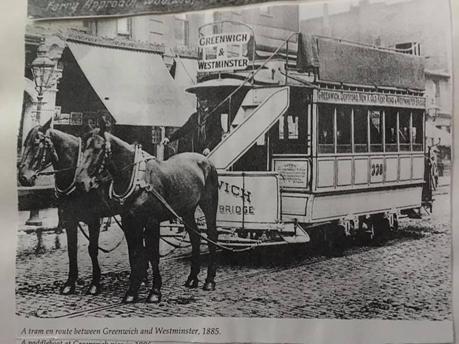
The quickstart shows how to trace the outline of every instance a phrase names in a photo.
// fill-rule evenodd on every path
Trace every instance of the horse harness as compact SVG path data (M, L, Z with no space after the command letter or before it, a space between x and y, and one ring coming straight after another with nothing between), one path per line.
M68 196L75 191L76 187L76 170L79 165L81 161L82 155L82 149L81 138L78 138L78 154L77 163L75 168L67 168L45 172L43 171L45 170L54 163L58 163L59 159L58 155L50 136L49 135L49 130L44 134L38 132L39 138L39 149L36 154L34 158L38 160L41 154L40 168L37 172L37 176L44 175L49 175L53 174L56 175L57 173L66 171L74 169L75 171L74 177L72 181L69 186L64 189L60 189L55 182L54 190L56 198ZM48 164L46 164L46 151L49 150L52 158L52 161Z
M134 158L134 162L127 167L132 166L133 170L131 174L129 185L123 193L119 194L115 192L114 187L115 179L111 176L112 180L109 187L108 194L109 199L113 200L122 205L135 193L143 188L148 190L152 187L145 181L146 169L146 163L151 160L155 160L155 157L142 150L142 146L136 143L135 147ZM106 169L106 165L111 156L111 149L109 141L105 138L105 143L104 156L97 174L103 173Z

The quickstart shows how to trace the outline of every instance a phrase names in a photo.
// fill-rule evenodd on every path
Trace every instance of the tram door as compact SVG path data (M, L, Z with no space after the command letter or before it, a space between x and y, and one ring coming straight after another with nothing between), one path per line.
M291 94L290 105L289 109L279 120L278 124L273 127L270 132L270 157L282 155L296 156L297 155L301 156L310 155L311 151L311 119L312 105L310 101L311 97L311 90L304 88L291 88Z

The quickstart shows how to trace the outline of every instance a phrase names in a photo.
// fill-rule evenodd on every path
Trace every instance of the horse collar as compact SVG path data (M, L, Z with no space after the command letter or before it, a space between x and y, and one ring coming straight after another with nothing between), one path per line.
M142 188L146 187L145 179L146 163L149 160L157 159L142 150L140 145L136 145L135 148L133 168L130 181L128 186L125 192L121 194L117 194L114 190L114 179L111 183L109 189L109 198L115 200L122 206L130 196L135 192Z

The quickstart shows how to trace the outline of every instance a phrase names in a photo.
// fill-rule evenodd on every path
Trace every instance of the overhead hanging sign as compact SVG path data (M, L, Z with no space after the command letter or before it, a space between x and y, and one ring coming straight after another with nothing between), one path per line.
M200 59L198 62L198 72L211 72L227 70L239 70L248 68L249 59L244 56L244 48L249 41L251 36L250 32L239 32L237 33L224 33L201 37L198 42L199 47L201 50Z
M40 19L99 16L112 16L142 14L146 13L161 14L202 10L228 6L237 6L268 2L274 0L221 0L217 1L201 0L28 0L28 15L29 19Z

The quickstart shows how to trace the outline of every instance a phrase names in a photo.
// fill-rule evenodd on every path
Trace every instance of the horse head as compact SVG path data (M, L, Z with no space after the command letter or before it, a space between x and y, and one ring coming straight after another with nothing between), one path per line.
M41 172L53 163L57 162L59 159L49 136L49 132L51 125L51 119L43 126L38 125L31 129L26 138L20 163L18 167L18 179L22 186L34 186L36 180Z
M109 159L111 154L110 143L105 130L104 124L101 128L92 129L83 139L83 150L81 162L77 168L75 180L77 188L83 191L88 192L92 189L99 187L100 176L106 171L108 159Z

